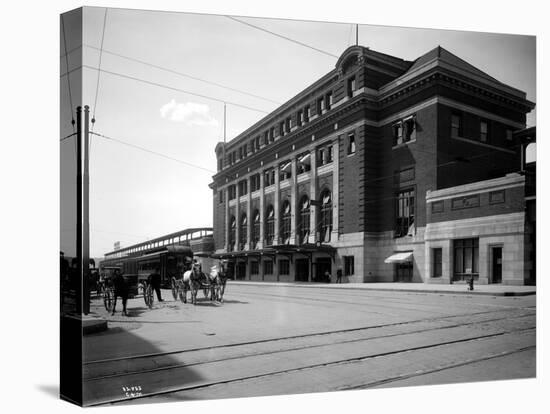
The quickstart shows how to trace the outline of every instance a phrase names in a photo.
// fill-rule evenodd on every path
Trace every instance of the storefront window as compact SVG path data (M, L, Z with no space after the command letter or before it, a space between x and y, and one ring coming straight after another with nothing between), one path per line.
M471 278L472 276L477 279L479 275L478 267L479 255L479 239L459 239L454 241L454 273L453 280L465 280Z

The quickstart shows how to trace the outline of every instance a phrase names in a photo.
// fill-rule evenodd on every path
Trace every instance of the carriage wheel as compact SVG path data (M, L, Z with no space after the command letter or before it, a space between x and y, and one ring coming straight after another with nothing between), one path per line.
M147 306L150 308L148 309L152 309L154 301L154 294L152 286L149 284L148 284L145 289L144 292L144 298L146 306Z
M176 302L178 298L178 289L179 291L176 280L173 277L172 279L172 287L171 285L172 293L173 297Z
M102 295L103 297L104 306L107 311L107 312L111 313L113 308L114 300L114 292L113 288L109 287L103 287Z

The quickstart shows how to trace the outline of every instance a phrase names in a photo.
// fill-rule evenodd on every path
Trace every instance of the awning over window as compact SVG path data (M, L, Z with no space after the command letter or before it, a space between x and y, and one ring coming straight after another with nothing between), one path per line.
M407 252L402 252L396 253L390 256L384 260L384 263L400 263L411 262L412 260L413 253L414 252L411 251Z

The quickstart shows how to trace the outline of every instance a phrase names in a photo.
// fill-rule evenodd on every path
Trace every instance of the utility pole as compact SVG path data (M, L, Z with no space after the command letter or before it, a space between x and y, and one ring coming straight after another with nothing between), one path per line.
M90 274L89 241L89 107L87 104L84 108L84 160L83 183L83 191L82 198L83 206L82 215L83 219L82 234L82 250L83 282L83 312L86 316L90 310L90 293L89 278Z
M76 199L76 248L77 270L76 278L73 282L76 284L75 289L76 313L80 315L83 310L83 297L82 292L83 273L82 250L82 243L83 239L82 228L82 121L81 117L82 107L78 106L76 110L77 112L77 135L76 139L77 155L77 166Z
M356 24L356 46L358 46L358 24Z

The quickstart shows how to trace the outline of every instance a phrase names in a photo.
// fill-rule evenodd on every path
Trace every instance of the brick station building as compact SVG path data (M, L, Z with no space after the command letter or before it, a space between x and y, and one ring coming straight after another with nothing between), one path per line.
M525 235L525 174L516 174L523 170L524 145L519 132L525 129L526 116L534 107L523 92L500 82L441 47L437 47L411 62L359 46L353 46L344 51L333 70L226 144L219 142L215 149L219 169L210 185L213 191L214 237L217 257L228 261L230 270L238 279L274 281L323 281L327 271L335 281L337 269L341 269L344 281L357 282L403 281L450 283L474 276L481 283L524 284L530 277L529 244Z

